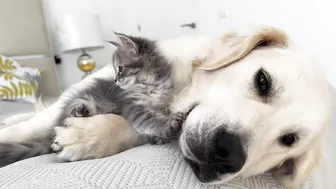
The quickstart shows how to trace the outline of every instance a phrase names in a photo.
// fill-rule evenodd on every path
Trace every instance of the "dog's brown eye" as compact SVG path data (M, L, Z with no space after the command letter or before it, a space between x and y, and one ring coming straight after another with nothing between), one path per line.
M268 95L269 93L270 88L270 84L269 77L267 73L264 69L260 69L256 74L254 84L255 82L255 88L257 89L258 95L263 97Z
M293 133L289 134L287 134L281 137L280 141L281 143L282 144L289 147L293 145L297 140L297 135Z

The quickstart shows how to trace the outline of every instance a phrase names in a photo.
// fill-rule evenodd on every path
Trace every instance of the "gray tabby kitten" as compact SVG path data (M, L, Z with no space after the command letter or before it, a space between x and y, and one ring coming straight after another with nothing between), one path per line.
M120 115L125 118L139 135L144 137L152 143L160 144L168 142L172 139L177 138L185 116L182 112L172 113L169 109L169 104L172 100L173 94L173 83L171 75L171 66L167 59L159 52L154 41L142 38L127 36L122 34L118 34L123 46L112 43L118 46L113 58L113 61L117 75L115 81L97 80L95 87L87 91L83 91L81 95L71 101L69 105L65 107L64 116L87 117L99 114L111 113Z
M171 75L171 66L168 61L160 52L156 47L155 42L142 38L127 36L122 34L118 34L123 45L117 49L113 57L113 61L117 74L117 78L113 80L96 79L95 84L74 95L66 101L63 108L63 112L56 124L57 125L63 125L64 119L70 116L80 117L101 114L112 113L120 115L124 117L138 134L140 139L139 144L145 142L150 142L158 144L164 143L178 137L185 116L182 112L172 113L168 108L173 96L173 83ZM0 167L10 164L14 162L39 155L51 153L52 135L40 141L34 141L23 143L0 143Z

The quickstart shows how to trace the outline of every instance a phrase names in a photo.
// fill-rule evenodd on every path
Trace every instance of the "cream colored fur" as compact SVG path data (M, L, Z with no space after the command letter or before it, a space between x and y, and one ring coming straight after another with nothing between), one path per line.
M237 176L248 177L272 170L275 179L288 189L299 189L301 184L305 182L319 165L322 157L326 130L330 123L331 111L331 98L328 83L325 78L315 59L300 49L288 39L283 31L270 27L266 27L255 31L246 36L235 34L225 35L220 42L211 49L211 56L205 61L200 63L192 78L192 83L188 89L188 95L178 101L199 100L201 105L194 110L187 119L185 125L185 130L182 134L180 142L184 155L190 152L185 141L186 133L200 132L211 129L216 130L219 125L229 123L228 130L233 129L239 133L250 132L254 136L253 141L248 150L248 158L242 170L236 174L223 176L222 180L216 183L226 182ZM261 67L268 71L277 83L279 96L270 103L265 103L251 91L253 74ZM289 148L281 146L278 141L281 133L287 130L301 132L300 141L294 146ZM294 158L294 172L287 175L282 173L282 162ZM211 124L205 124L206 128L194 128L196 122L207 123L209 119ZM241 127L235 128L237 122Z
M217 183L226 182L238 176L247 177L263 173L272 170L275 179L288 189L297 189L312 173L319 164L323 154L325 134L330 123L331 109L331 99L328 82L315 59L299 48L289 40L285 33L273 27L263 27L246 35L238 34L226 34L217 40L206 36L196 37L192 36L173 39L160 42L159 47L173 65L173 74L176 95L171 107L177 111L187 109L193 101L200 103L190 114L186 120L180 140L180 145L184 155L192 158L185 138L192 133L200 133L204 130L216 130L225 125L227 130L233 130L239 134L249 132L253 136L248 147L246 162L240 171L234 174L223 175ZM115 154L132 146L132 134L121 120L110 115L102 115L97 118L71 118L66 122L72 125L72 129L56 128L56 139L61 146L52 147L56 149L61 147L66 150L58 156L71 160L77 160L102 157ZM92 84L92 78L100 78L113 77L113 70L107 67L89 77L80 83L75 85L62 95L59 101L44 111L40 112L33 118L0 131L0 142L7 141L13 141L18 142L45 137L53 127L53 122L59 114L64 99L71 95ZM277 97L270 102L265 102L253 92L253 79L256 72L261 67L271 74L277 91ZM297 144L288 148L279 144L279 138L286 131L297 131L300 135L300 139ZM287 159L294 159L294 172L289 175L282 174L283 164ZM115 137L117 140L106 140ZM116 125L115 119L120 120Z
M92 117L82 118L66 118L65 123L66 127L62 126L55 127L56 136L54 141L58 143L51 146L54 150L64 149L60 152L59 157L72 161L101 158L116 154L128 149L136 145L137 138L134 132L125 120L120 116L112 114L106 114L104 115L97 115Z

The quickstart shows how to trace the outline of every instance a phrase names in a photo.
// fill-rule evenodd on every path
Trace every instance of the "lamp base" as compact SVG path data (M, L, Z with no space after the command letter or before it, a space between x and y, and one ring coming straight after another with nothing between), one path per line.
M84 49L82 49L83 53L78 59L77 61L77 65L80 70L86 73L85 74L83 77L84 79L87 75L91 74L91 72L95 69L96 65L96 63L94 59L90 55L86 53Z

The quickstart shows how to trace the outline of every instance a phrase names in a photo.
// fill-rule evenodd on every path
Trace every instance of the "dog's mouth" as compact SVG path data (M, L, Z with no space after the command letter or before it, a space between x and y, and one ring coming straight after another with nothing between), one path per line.
M195 161L188 158L185 158L186 161L192 169L194 173L199 180L200 182L210 184L220 184L228 181L235 177L235 176L239 171L228 165L222 164L211 164L199 162L195 162Z
M187 158L185 158L186 162L189 164L197 178L203 183L208 183L219 180L219 175L212 166L211 166L207 164L199 163Z

